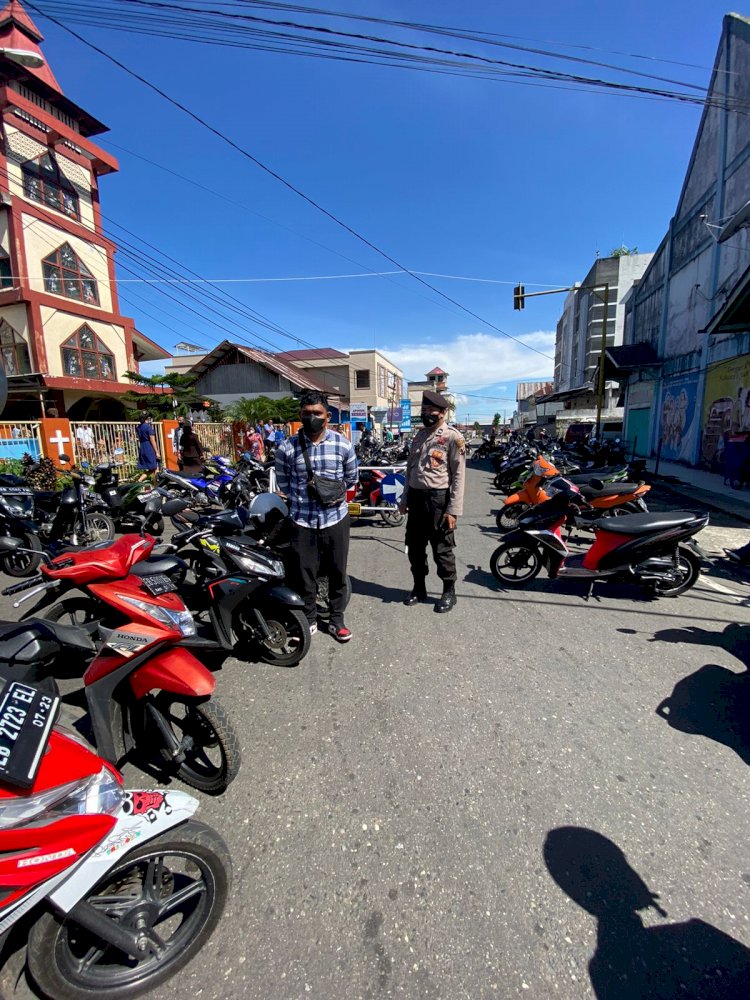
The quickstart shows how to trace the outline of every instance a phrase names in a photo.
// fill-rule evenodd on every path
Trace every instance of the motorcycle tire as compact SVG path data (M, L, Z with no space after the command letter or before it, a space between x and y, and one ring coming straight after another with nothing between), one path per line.
M116 531L114 523L109 516L98 511L86 513L87 530L84 531L80 518L76 517L71 532L78 540L78 544L90 544L114 539Z
M155 930L166 946L157 953L147 952L137 961L97 938L76 923L74 913L66 915L52 910L44 913L31 928L27 949L28 972L42 994L61 1000L88 1000L105 996L111 1000L125 1000L151 992L187 965L212 936L225 908L231 884L232 864L226 844L216 831L197 820L191 819L131 850L83 898L101 912L101 919ZM155 874L159 865L157 886L146 884Z
M84 597L68 597L42 611L44 619L64 625L80 627L93 624L103 624L105 620L106 608L90 598Z
M701 563L699 557L683 546L679 546L678 550L679 562L679 570L682 579L678 582L666 581L662 583L658 581L648 581L647 589L656 597L666 597L675 598L693 587L699 578L701 569Z
M496 517L496 522L498 529L502 532L507 532L513 530L518 527L518 519L530 509L530 505L521 502L517 502L512 504L506 504L498 513Z
M41 564L43 547L37 534L23 533L17 536L23 548L34 550L30 552L9 552L2 557L2 567L5 573L13 577L25 577L33 575Z
M500 545L493 553L490 562L490 569L496 580L506 586L517 587L524 587L538 575L542 567L542 561L538 549L525 543L506 543Z
M208 794L219 794L226 790L239 771L241 760L239 740L223 706L213 697L200 701L194 698L184 698L166 690L154 696L130 706L123 714L123 740L117 750L133 746L136 759L140 759L147 768L169 769L170 773L191 787ZM191 744L182 761L174 762L165 758L164 741L160 726L168 727L180 743L189 735ZM159 723L153 718L152 710L160 715Z
M403 523L405 516L397 510L380 510L380 516L387 525L397 527Z
M301 609L282 605L277 605L270 608L260 608L261 612L271 634L271 638L254 638L253 651L262 662L287 667L294 667L306 656L311 644L310 626L305 612Z

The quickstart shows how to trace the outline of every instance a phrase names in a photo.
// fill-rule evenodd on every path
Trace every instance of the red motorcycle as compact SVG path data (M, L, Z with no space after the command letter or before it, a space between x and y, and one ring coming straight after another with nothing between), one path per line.
M130 535L83 550L70 552L46 562L38 576L4 589L5 596L29 590L28 598L44 594L29 614L36 614L63 589L82 589L88 596L67 598L44 612L46 620L74 626L57 632L64 649L40 652L32 664L26 664L25 680L62 672L62 655L68 655L73 663L88 662L83 678L95 741L101 755L114 764L131 751L149 764L160 763L189 785L208 793L221 793L235 777L240 767L239 742L223 707L214 696L215 676L185 647L191 640L199 646L193 619L168 576L152 574L155 567L143 562L156 544L152 536ZM23 642L25 623L0 625L0 638L18 628L18 641ZM98 650L92 637L101 633L105 640ZM151 575L137 576L139 562ZM0 539L0 552L14 540Z
M231 861L223 840L210 828L192 819L199 803L181 791L125 791L120 774L74 736L53 727L59 703L57 691L49 679L43 688L8 679L4 665L16 658L15 646L0 638L0 883L0 963L9 965L5 975L19 981L25 972L43 995L64 1000L135 997L151 991L177 972L207 943L223 912L231 880ZM50 642L50 628L42 623L37 628L24 624L31 644Z
M398 504L403 493L405 479L402 473L376 468L360 468L359 479L357 486L347 492L347 499L349 506L349 513L354 516L379 515L388 525L399 526L405 518L398 509Z

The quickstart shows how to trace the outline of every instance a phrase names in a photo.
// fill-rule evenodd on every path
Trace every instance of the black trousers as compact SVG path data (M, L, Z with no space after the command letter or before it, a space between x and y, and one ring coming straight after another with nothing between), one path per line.
M350 533L350 520L348 515L330 527L318 529L294 525L291 542L295 558L297 572L292 574L295 588L304 601L307 618L312 625L316 620L317 614L316 610L317 580L319 575L328 575L329 606L331 623L337 625L343 624L346 601L346 580Z
M406 530L406 542L411 570L414 579L415 587L422 587L428 574L427 545L430 544L438 576L446 584L455 584L457 578L455 556L455 532L449 530L443 518L450 501L450 490L418 490L410 488L408 492L408 516Z

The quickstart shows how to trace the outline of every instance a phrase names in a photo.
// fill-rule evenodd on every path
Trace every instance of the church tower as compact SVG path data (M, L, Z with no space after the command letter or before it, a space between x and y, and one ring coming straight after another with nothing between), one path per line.
M120 313L114 265L115 244L103 234L99 198L99 178L118 170L118 160L91 140L107 127L65 96L40 47L43 37L19 1L11 0L0 12L0 113L2 117L2 144L0 148L0 360L9 382L9 400L6 415L16 419L39 417L43 406L55 405L60 414L80 419L121 417L123 408L117 397L134 388L124 373L138 370L138 361L169 357L168 353L136 331L133 320Z

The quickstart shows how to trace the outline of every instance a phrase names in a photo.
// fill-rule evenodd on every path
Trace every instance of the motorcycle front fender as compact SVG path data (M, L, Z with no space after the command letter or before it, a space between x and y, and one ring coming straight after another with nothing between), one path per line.
M300 596L290 588L283 585L271 587L263 593L263 597L272 601L277 601L285 606L300 607L304 607L304 602Z
M216 686L215 676L187 649L174 647L162 651L133 672L129 680L131 688L136 699L140 699L154 689L166 691L180 696L204 698L212 694Z
M521 491L512 494L505 499L504 506L506 507L512 504L524 502L529 503L524 496L525 491Z

